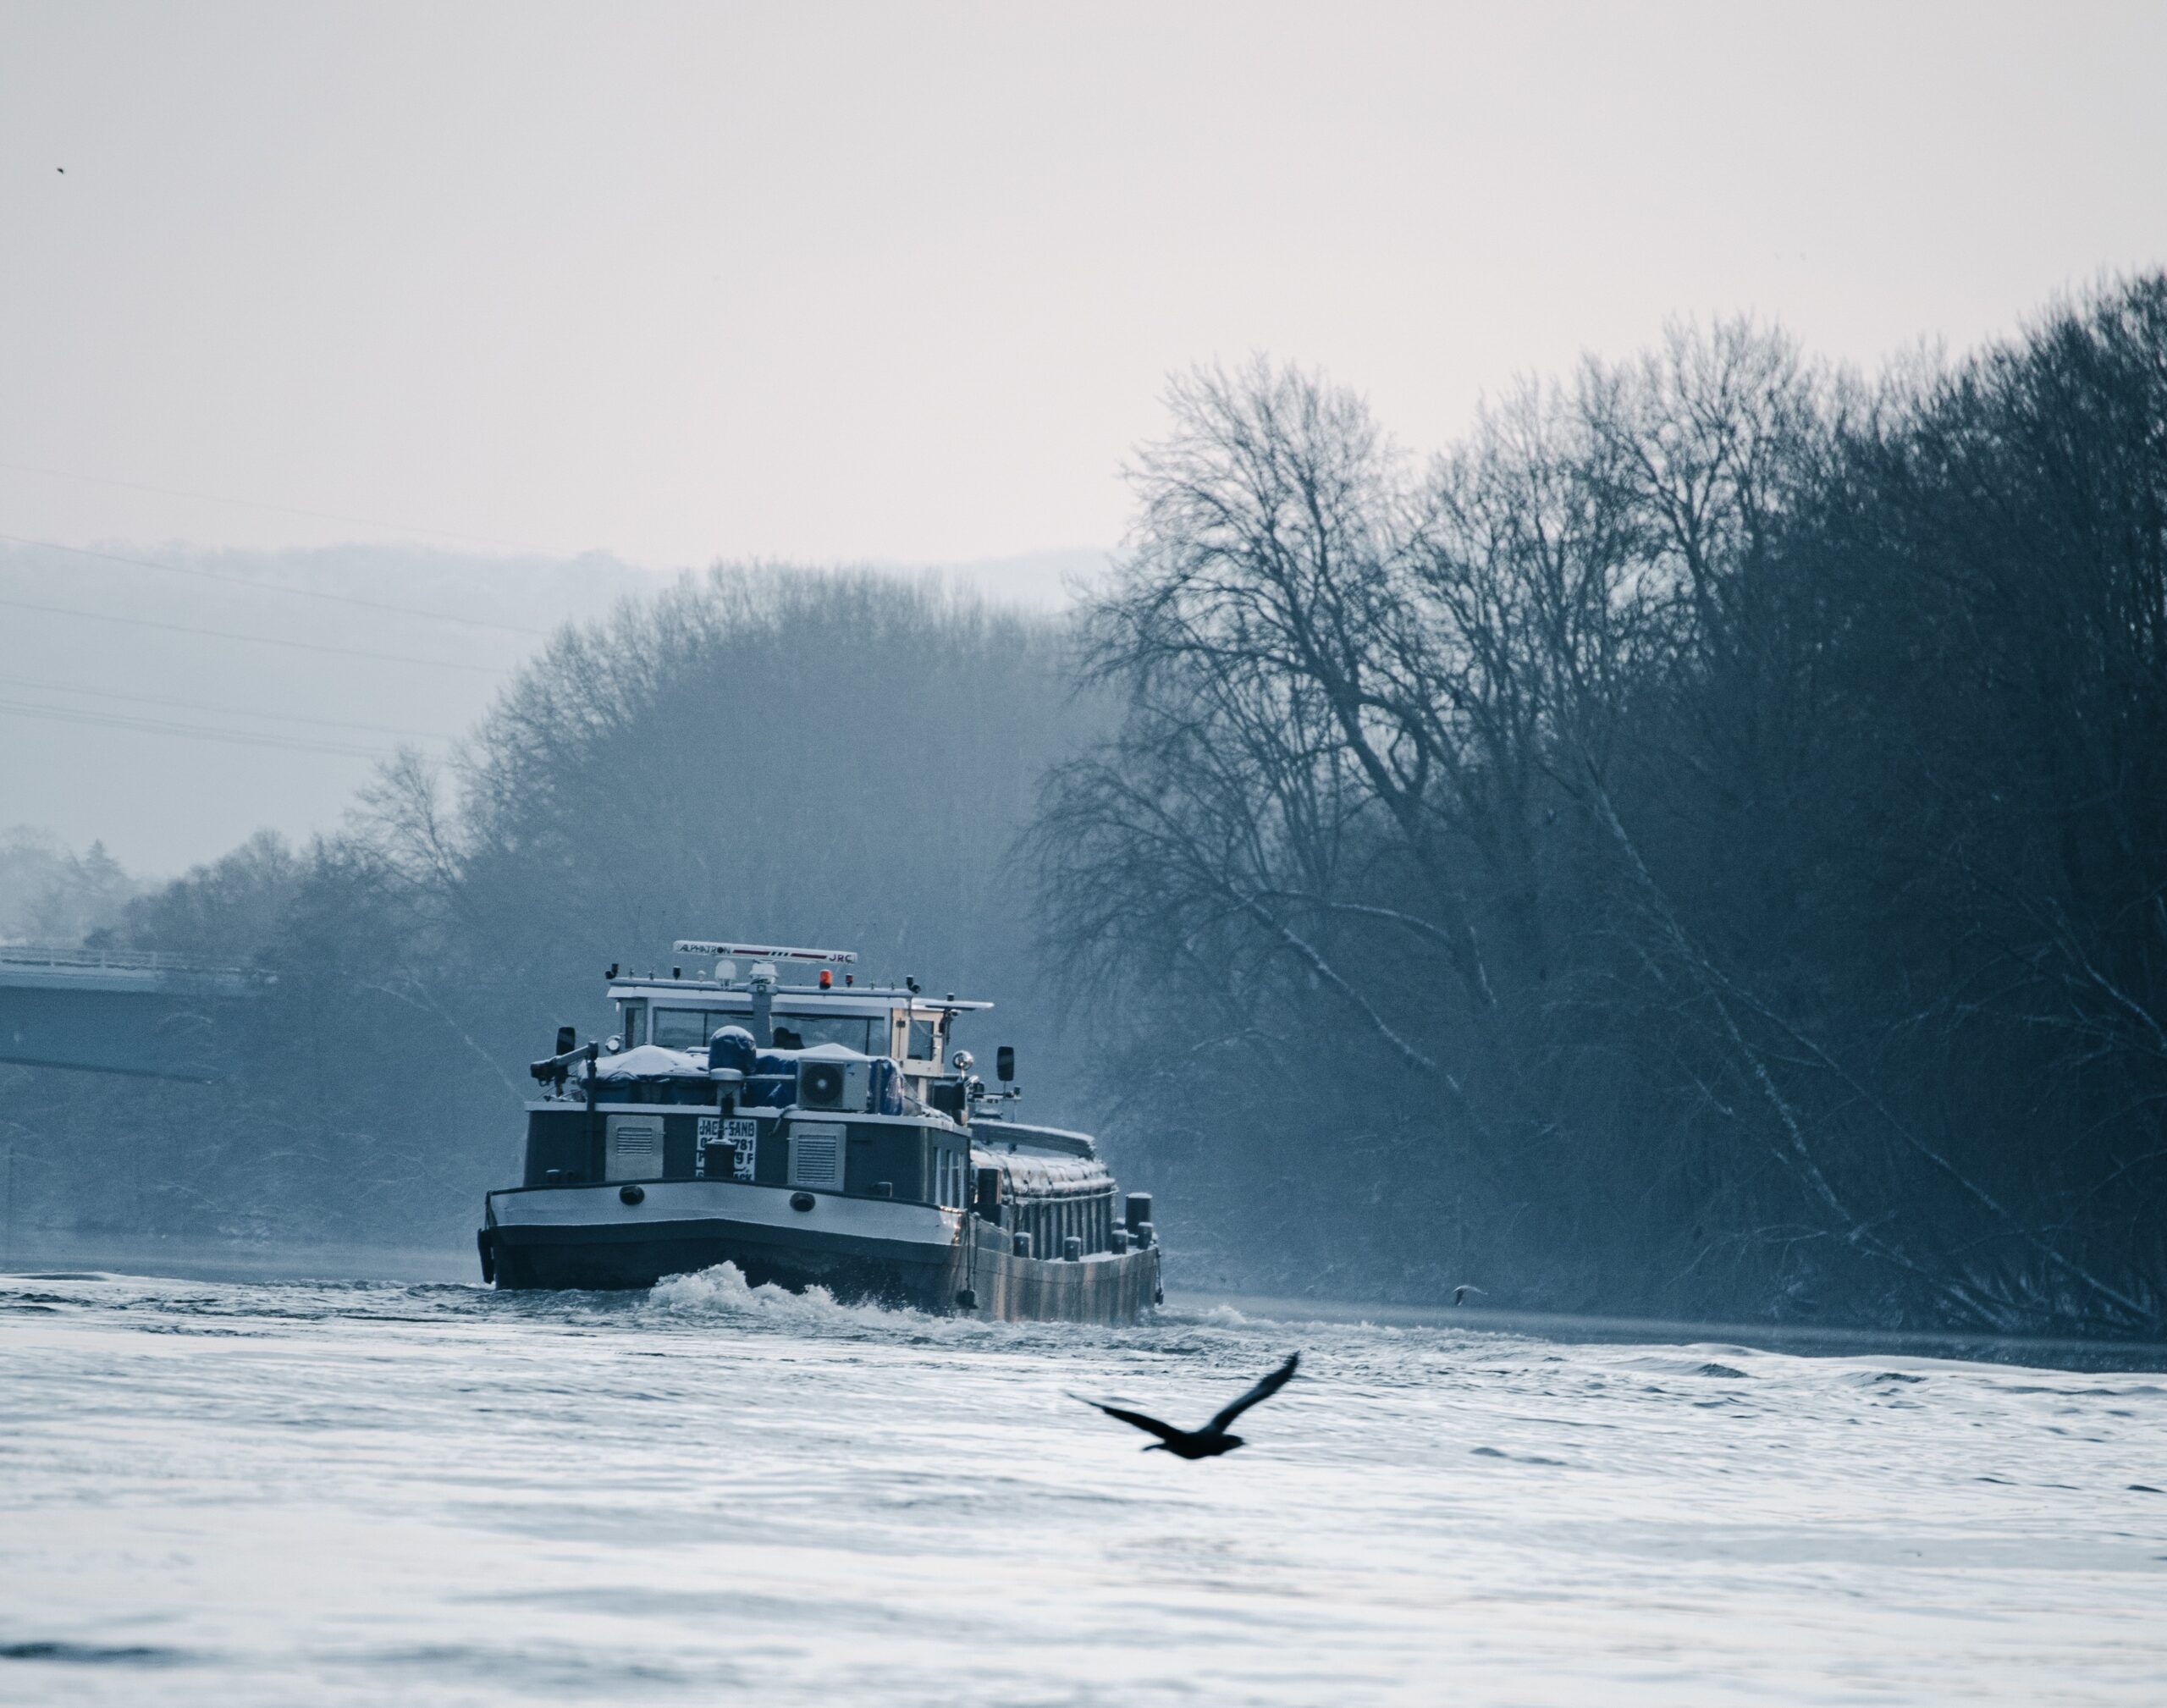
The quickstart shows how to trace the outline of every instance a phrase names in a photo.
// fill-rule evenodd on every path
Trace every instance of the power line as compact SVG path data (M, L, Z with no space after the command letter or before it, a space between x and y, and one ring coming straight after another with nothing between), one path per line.
M0 598L0 607L69 616L110 623L227 640L273 645L321 654L394 663L499 676L504 674L499 668L327 646L279 637L248 635L135 617Z
M488 544L557 558L565 557L564 552L532 543L319 511L300 507L205 493L0 460L0 468L13 471L249 509L481 544Z
M368 732L418 739L449 741L455 739L441 731L426 731L348 720L311 717L305 714L273 712L206 702L138 695L25 678L0 676L0 685L193 711Z
M287 587L199 568L167 564L0 532L0 540L23 546L59 551L114 563L245 587L257 591L313 598L425 620L545 638L549 631L424 610L312 588Z
M0 699L0 714L36 718L93 727L138 730L168 735L186 739L350 758L382 759L390 756L385 748L313 741L265 732L224 730L91 710L66 709Z

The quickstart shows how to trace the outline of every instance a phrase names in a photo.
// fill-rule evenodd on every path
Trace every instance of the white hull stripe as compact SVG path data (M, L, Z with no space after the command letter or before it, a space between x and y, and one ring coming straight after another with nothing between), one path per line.
M510 1227L637 1226L642 1224L714 1219L791 1229L817 1228L825 1231L946 1247L956 1242L962 1215L936 1206L816 1192L812 1211L792 1209L793 1189L720 1181L640 1182L643 1198L633 1205L622 1202L619 1184L499 1192L489 1195L488 1206L494 1225Z

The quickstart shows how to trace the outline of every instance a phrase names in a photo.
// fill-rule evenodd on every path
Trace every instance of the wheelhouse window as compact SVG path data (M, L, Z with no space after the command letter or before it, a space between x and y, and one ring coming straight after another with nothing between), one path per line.
M883 1054L886 1036L885 1019L868 1017L775 1011L771 1023L775 1048L785 1049L808 1048L821 1044L838 1044L863 1055ZM626 1035L629 1044L642 1041L641 1029L644 1022L654 1044L672 1050L703 1050L717 1028L734 1025L751 1029L752 1017L747 1011L655 1006L651 1017L644 1014L645 1003L626 1004Z
M874 1028L878 1022L873 1017L821 1014L778 1013L773 1017L778 1047L810 1048L823 1044L837 1044L863 1055L876 1055ZM782 1046L781 1035L786 1030L801 1042L792 1046Z
M908 1025L907 1054L910 1059L918 1061L936 1060L937 1043L936 1022L931 1020L912 1019Z
M644 1043L647 1017L647 1005L642 1001L629 1001L623 1005L623 1036L627 1048L637 1047Z
M664 1048L687 1051L705 1047L709 1033L707 1014L701 1010L657 1007L653 1015L653 1044Z

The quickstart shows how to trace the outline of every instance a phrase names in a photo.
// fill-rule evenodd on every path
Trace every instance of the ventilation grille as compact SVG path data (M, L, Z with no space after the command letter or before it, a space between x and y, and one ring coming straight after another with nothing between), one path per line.
M794 1126L790 1143L790 1184L840 1189L841 1186L844 1129L841 1125L823 1124L816 1127Z
M662 1121L649 1116L613 1117L609 1118L607 1177L612 1181L659 1178L663 1172L664 1138Z

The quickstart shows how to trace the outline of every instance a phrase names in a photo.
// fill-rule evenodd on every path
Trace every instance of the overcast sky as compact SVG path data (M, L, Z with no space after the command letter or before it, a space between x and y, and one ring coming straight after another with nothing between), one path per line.
M1125 522L1117 466L1154 422L1167 370L1258 349L1321 366L1362 389L1419 449L1459 432L1478 396L1520 373L1643 344L1673 312L1751 311L1784 321L1816 349L1864 361L1926 336L1968 343L2101 272L2167 259L2167 6L1181 6L104 5L8 2L0 19L0 461L335 516L206 504L8 470L0 495L13 532L52 538L179 537L222 546L348 539L367 521L565 554L593 548L670 565L743 554L945 561L1116 543Z
M1668 315L1752 311L1861 366L1925 339L1966 345L2104 273L2167 262L2167 6L1077 5L47 5L0 3L0 534L42 542L260 548L372 540L558 556L595 549L658 569L744 555L942 565L1115 546L1126 526L1122 459L1155 429L1168 371L1259 350L1318 366L1361 390L1416 450L1450 440L1486 391L1650 342ZM0 820L78 824L19 777ZM58 618L41 667L65 673L95 648Z

